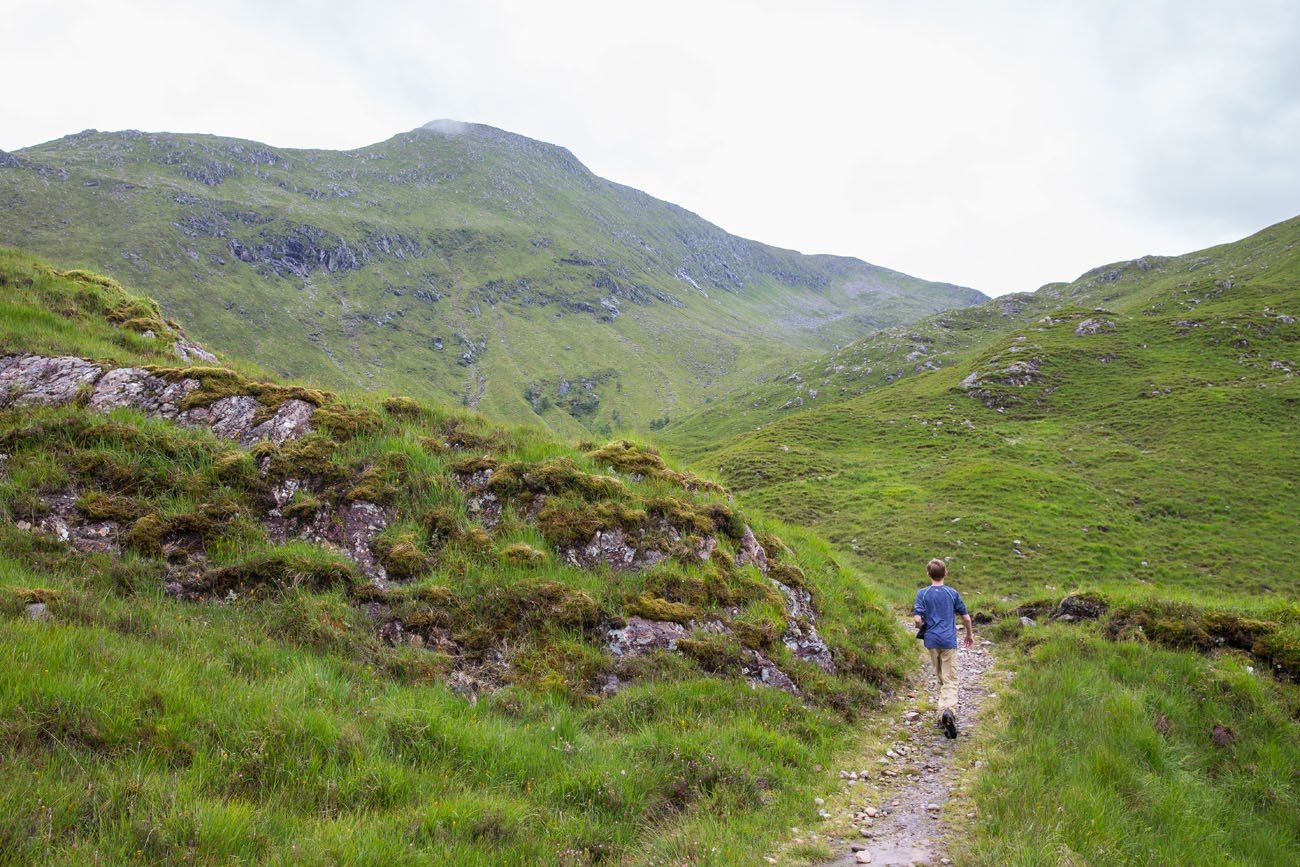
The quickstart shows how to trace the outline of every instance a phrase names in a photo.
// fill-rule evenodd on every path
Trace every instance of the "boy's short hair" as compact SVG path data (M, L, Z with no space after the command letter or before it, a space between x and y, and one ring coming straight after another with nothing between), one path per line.
M946 564L942 559L937 558L930 560L926 567L929 577L933 580L937 580L946 577Z

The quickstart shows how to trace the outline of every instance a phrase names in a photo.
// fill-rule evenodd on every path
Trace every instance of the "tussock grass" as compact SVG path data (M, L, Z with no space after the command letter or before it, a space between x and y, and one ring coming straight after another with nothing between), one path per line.
M1108 641L1091 628L1061 624L1040 629L1018 670L1013 692L1001 705L987 769L979 777L974 794L981 813L972 838L960 848L964 862L976 864L1119 863L1286 864L1300 856L1300 824L1293 809L1298 792L1294 758L1300 748L1300 698L1294 688L1249 671L1241 657L1225 655L1212 658L1142 644ZM1216 726L1228 731L1216 740Z
M898 639L878 598L815 537L739 512L718 489L673 474L622 471L534 430L504 430L467 414L326 395L265 380L241 368L196 370L154 365L164 375L199 378L198 402L246 392L270 404L294 397L316 403L316 433L297 441L243 451L203 430L185 430L125 409L100 417L82 406L8 409L0 422L0 678L0 863L315 863L580 864L691 859L694 863L748 863L782 826L811 820L811 792L859 719L900 672ZM394 584L385 591L360 581L350 560L306 541L272 544L265 525L273 484L306 482L280 511L285 520L308 523L352 502L378 503L391 519L374 548ZM778 640L785 614L779 594L752 569L733 566L734 546L746 523L824 600L823 630L845 669L833 678L798 662ZM619 662L606 649L607 634L640 600L734 623L738 638L713 652L657 654ZM664 543L669 558L651 571L623 573L569 566L559 550L613 526L648 535L639 543ZM71 495L81 519L116 522L121 557L86 555L8 524L47 517L53 495ZM95 308L77 307L85 333L57 331L62 350L83 355L112 343L120 361L157 361ZM760 646L800 684L802 698L748 684L733 665L744 646ZM487 469L503 511L491 530L471 517L465 473ZM391 611L425 646L384 644L368 612ZM109 284L47 275L51 293L116 291ZM499 688L473 697L452 691L470 676ZM719 539L713 559L702 563L692 547L705 534ZM27 620L25 604L46 601L49 621ZM168 581L206 601L182 601L163 594ZM456 659L437 649L448 635L460 647ZM600 693L610 675L618 677L618 693ZM668 524L687 535L672 548Z

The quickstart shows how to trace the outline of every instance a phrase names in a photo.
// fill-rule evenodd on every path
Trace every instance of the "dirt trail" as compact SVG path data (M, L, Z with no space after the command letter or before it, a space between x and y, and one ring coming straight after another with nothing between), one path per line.
M933 710L917 711L921 699L933 696L933 675L927 659L911 692L905 693L907 700L894 705L896 716L889 733L888 750L884 755L863 755L858 763L867 773L846 771L849 797L830 818L839 826L851 821L851 834L826 840L843 854L822 867L843 867L860 864L885 865L939 865L948 863L943 837L949 792L959 772L954 763L954 749L974 733L978 714L993 681L986 676L994 664L990 643L977 638L974 648L959 648L959 718L961 725L958 741L948 740L937 725Z

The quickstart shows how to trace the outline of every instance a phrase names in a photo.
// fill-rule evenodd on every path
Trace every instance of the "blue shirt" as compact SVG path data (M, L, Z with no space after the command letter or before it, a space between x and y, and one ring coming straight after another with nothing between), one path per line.
M921 616L926 627L924 642L925 648L952 649L957 648L956 614L967 615L967 609L959 593L947 585L933 585L918 591L914 605L914 614Z

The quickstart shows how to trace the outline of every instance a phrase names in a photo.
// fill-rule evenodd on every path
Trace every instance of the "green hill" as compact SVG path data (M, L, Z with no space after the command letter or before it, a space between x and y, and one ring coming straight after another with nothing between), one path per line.
M693 408L775 360L813 357L876 327L905 323L934 311L983 300L976 291L917 279L851 258L803 255L738 238L678 207L595 176L565 149L485 126L442 121L354 151L291 150L214 136L87 131L0 157L0 242L114 274L149 292L199 337L285 376L307 376L329 387L398 390L474 407L504 420L544 423L568 434L642 427Z
M923 580L923 563L939 555L1016 677L987 716L991 732L981 737L958 864L1284 864L1300 859L1296 766L1300 758L1300 597L1290 576L1300 493L1300 218L1234 243L1177 257L1152 257L1096 268L1075 281L929 318L907 328L873 336L699 412L662 432L663 441L737 490L739 502L819 531L902 606Z
M802 370L802 383L780 380L715 405L663 432L664 441L717 473L751 503L823 532L881 579L908 587L921 551L949 556L961 581L991 594L1033 594L1049 584L1064 589L1082 581L1186 588L1205 592L1254 589L1292 595L1290 583L1272 578L1264 564L1286 561L1289 528L1300 505L1294 427L1300 390L1294 371L1300 368L1300 223L1297 218L1239 242L1179 257L1145 259L1098 268L1078 280L928 318L905 332L870 337ZM784 411L778 402L811 390L819 395Z
M534 428L508 429L399 395L348 396L266 379L252 366L178 360L203 352L151 302L94 273L58 270L17 252L0 250L0 764L0 864L440 864L749 863L790 824L813 822L812 795L831 784L831 761L903 670L900 639L875 593L810 534L734 510L717 483L669 467L652 450L630 443L563 445Z

